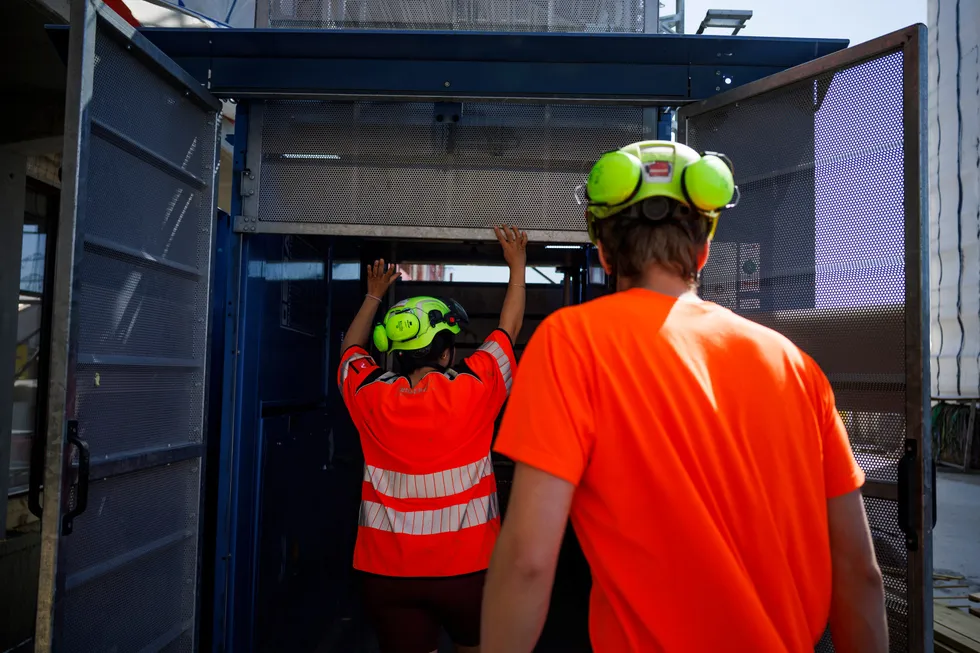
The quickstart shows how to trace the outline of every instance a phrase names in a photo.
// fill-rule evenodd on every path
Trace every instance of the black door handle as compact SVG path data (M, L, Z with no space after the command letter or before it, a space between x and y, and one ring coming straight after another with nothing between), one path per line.
M73 530L73 520L86 511L88 499L90 468L90 456L88 444L78 436L78 423L74 420L68 421L67 436L68 443L78 448L78 469L77 482L73 485L75 500L75 506L63 516L62 527L62 535L70 535Z
M935 528L938 519L937 500L937 464L935 458L933 458L931 466L932 480L932 524L933 528Z
M912 551L918 550L918 534L915 525L914 513L916 502L912 496L913 488L917 487L918 470L918 444L916 440L906 439L904 447L904 453L898 463L898 524L905 536L907 550Z

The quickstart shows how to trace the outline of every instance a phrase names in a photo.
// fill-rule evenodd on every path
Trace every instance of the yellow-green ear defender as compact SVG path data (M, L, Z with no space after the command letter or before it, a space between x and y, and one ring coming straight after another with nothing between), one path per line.
M682 172L682 187L691 205L700 211L712 212L729 207L737 191L733 176L733 166L730 160L723 154L704 152L700 159L685 167Z
M387 335L385 325L379 324L374 327L372 337L374 345L381 353L387 353L390 347L390 342Z
M590 205L599 206L615 206L627 202L640 188L642 183L641 162L637 157L626 151L618 150L603 154L590 171L586 187L586 192Z

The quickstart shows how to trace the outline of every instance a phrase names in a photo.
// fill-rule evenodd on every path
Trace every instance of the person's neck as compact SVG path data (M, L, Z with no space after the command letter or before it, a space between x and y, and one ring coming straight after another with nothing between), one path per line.
M670 297L689 299L698 299L696 288L691 285L689 281L676 274L657 266L649 266L641 275L631 278L619 277L617 281L617 290L622 291L633 289L642 289L652 291Z
M438 371L435 367L427 366L418 369L411 373L408 377L412 386L416 386L424 377L430 373Z

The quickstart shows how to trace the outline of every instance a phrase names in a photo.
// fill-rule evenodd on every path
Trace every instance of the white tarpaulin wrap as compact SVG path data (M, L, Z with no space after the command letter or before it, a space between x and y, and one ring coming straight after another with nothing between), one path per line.
M124 0L141 24L149 26L168 27L202 27L225 26L239 28L251 28L255 26L256 0ZM174 6L174 11L157 11L155 5L159 7ZM198 17L211 23L196 21L192 17Z
M241 28L251 28L255 26L256 0L183 0L180 4L232 27Z
M930 247L931 351L932 393L934 397L980 398L980 37L980 3L975 0L929 0L929 95Z

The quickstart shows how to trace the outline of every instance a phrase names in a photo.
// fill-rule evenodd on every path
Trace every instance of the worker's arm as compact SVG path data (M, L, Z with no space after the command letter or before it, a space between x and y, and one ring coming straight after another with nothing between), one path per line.
M512 341L516 342L523 323L525 308L526 260L526 249L528 238L526 232L521 232L516 227L495 227L494 232L502 247L504 256L510 271L510 277L500 316L499 327L509 335Z
M875 555L861 491L856 490L844 495L829 499L827 503L832 565L832 593L830 625L834 649L839 653L887 653L889 648L883 580Z
M356 346L367 348L374 320L385 294L400 275L395 265L386 265L384 260L379 260L367 266L367 292L361 307L352 322L346 333L341 346L341 351L345 352L351 347Z
M813 361L807 357L815 410L821 434L825 491L827 499L828 525L832 570L832 588L830 626L835 650L839 653L886 653L889 649L882 576L876 560L861 490L865 480L865 474L854 458L847 431L837 409L833 391L825 375Z
M482 653L527 653L532 651L545 620L560 546L565 532L573 495L587 470L595 444L593 355L585 338L578 341L568 338L567 328L578 329L555 314L544 321L535 332L522 357L494 450L516 462L515 479L502 529L489 569L482 613L481 644Z
M481 653L528 653L533 650L542 630L547 614L560 546L564 535L574 489L572 484L528 465L517 463L507 514L488 570L482 610Z

